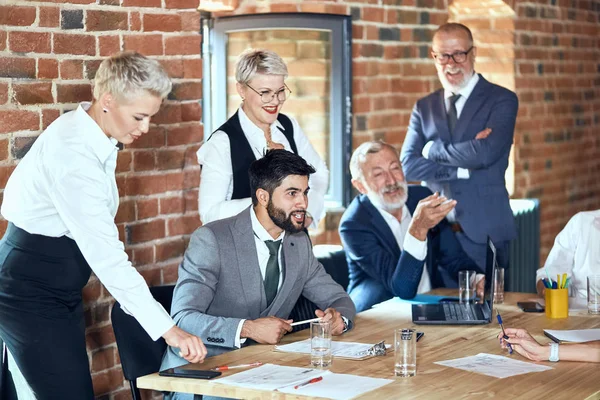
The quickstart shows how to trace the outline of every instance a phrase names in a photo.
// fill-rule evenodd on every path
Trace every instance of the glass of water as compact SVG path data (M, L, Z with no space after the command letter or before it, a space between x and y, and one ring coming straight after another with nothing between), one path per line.
M600 314L600 275L592 275L587 277L587 294L588 314Z
M475 294L476 284L475 279L476 275L476 271L472 270L467 270L463 271L459 271L458 279L459 287L459 303L474 303L475 299Z
M504 268L496 267L495 272L493 284L493 294L494 298L493 300L495 304L502 304L504 301L504 284L505 272Z
M416 338L417 334L415 330L411 329L396 329L394 337L395 364L394 369L394 376L410 377L416 375Z
M328 322L317 321L315 322L311 322L310 326L311 338L311 366L318 368L326 368L330 366L332 362L332 353L331 349L332 345L331 330L331 324Z

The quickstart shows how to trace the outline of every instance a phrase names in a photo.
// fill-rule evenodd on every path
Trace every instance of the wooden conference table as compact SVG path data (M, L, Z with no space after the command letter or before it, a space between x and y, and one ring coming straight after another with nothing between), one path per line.
M417 344L417 375L410 378L397 378L393 376L394 362L393 352L361 361L334 359L331 372L392 379L396 381L363 395L360 399L484 399L497 397L507 399L521 398L525 399L600 399L600 365L575 362L541 363L551 366L552 370L500 379L435 364L434 362L485 353L507 355L500 347L496 337L500 330L496 322L487 325L473 326L419 326L412 324L410 304L387 303L356 315L355 329L333 340L369 343L374 343L385 339L386 343L393 344L393 332L394 328L415 327L426 334ZM575 312L565 319L554 320L546 318L545 313L524 313L516 307L516 302L534 298L533 294L505 293L505 303L497 306L503 318L505 327L522 327L528 329L543 344L549 341L543 334L543 329L573 329L600 328L600 316L589 316L584 312ZM223 385L212 381L183 378L161 377L155 373L137 379L138 388L211 395L234 398L267 399L304 399L309 397ZM208 359L202 364L189 365L188 368L208 369L221 365L231 365L256 362L302 367L309 366L310 356L272 351L272 345L253 345ZM308 338L309 329L284 337L283 344ZM437 290L437 294L456 294L445 290ZM529 361L515 353L512 357L519 360ZM221 376L232 374L243 370L234 370Z

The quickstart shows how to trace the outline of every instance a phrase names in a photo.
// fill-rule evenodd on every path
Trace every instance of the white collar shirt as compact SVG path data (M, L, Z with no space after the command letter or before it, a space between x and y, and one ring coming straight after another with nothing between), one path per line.
M460 94L460 98L456 101L455 105L457 110L457 118L459 118L466 103L472 92L479 81L480 77L478 73L474 72L472 77L469 80L466 86L464 87L456 93L454 93L444 88L444 95L446 110L449 110L450 104L450 97L456 94Z

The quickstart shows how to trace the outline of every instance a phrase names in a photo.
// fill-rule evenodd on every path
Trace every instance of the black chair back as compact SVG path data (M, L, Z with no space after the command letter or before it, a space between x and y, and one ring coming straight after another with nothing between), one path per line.
M111 314L111 319L122 367L124 377L130 382L131 390L133 400L142 399L136 384L136 378L159 371L163 355L167 347L166 342L161 338L156 341L152 340L135 318L125 313L117 301L113 306ZM174 288L173 284L170 286L159 286L150 288L150 291L154 298L164 307L167 312L170 312Z

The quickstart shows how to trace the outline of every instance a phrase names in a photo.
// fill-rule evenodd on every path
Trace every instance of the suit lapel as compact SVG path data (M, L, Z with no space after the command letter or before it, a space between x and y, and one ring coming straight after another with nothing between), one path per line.
M298 277L298 270L301 266L300 253L299 255L298 247L295 243L296 239L294 235L286 234L283 242L283 246L282 250L283 254L283 262L280 266L282 269L282 277L283 281L270 307L264 311L262 316L271 315L276 315L279 310L284 304L288 300L287 296L291 291Z
M437 132L441 141L446 142L452 142L452 138L449 131L447 114L444 97L444 89L439 89L433 101L433 108L432 112L434 116L439 116L436 118L434 118Z
M252 319L258 318L262 310L266 309L266 298L263 281L259 266L256 245L250 217L250 208L248 208L238 215L232 231L234 243L234 248L236 252L242 287L246 300L247 305Z
M366 195L361 195L360 200L364 205L366 210L370 215L370 219L373 226L378 235L382 240L392 254L396 257L400 257L400 249L393 233L381 214L370 201Z
M458 142L462 141L462 137L467 129L468 125L483 104L486 96L486 87L489 83L480 75L479 80L467 100L455 127L454 138L453 142Z

